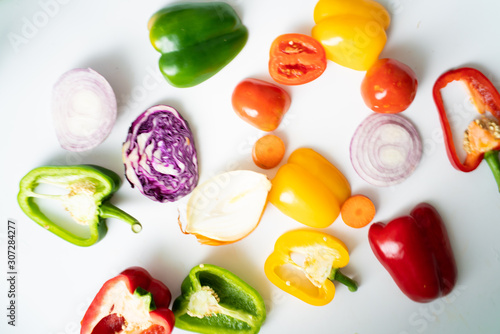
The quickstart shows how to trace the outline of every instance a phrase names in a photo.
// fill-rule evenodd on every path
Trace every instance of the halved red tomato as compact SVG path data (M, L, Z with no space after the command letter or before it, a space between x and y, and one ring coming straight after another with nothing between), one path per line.
M307 83L316 79L325 71L327 63L326 56L323 46L316 40L310 36L302 34L285 34L277 37L272 44L270 49L269 72L272 78L278 83L286 85L298 85Z

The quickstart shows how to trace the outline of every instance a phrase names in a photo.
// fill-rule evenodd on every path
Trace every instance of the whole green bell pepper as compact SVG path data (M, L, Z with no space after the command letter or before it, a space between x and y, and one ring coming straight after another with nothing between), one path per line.
M149 21L148 26L150 33L150 40L155 49L162 54L159 63L160 70L168 82L175 87L191 87L199 84L213 76L229 63L243 48L248 38L248 31L232 7L226 3L220 2L184 2L171 5L155 13Z
M90 165L75 165L73 166L47 166L35 168L25 175L20 182L20 188L17 199L20 206L27 216L47 230L72 243L79 246L89 246L94 244L106 234L107 229L104 218L117 218L130 224L134 232L140 232L142 228L141 224L133 217L111 204L108 200L121 184L121 178L112 171L98 166ZM88 226L90 234L87 238L68 230L68 225L58 224L50 218L39 207L37 199L46 199L59 201L77 223ZM50 191L57 194L48 194L41 191L37 193L37 187L44 184L51 186ZM66 189L62 194L57 189Z
M200 264L192 269L181 285L181 295L175 300L172 308L176 319L175 326L182 329L200 333L213 334L258 333L266 317L266 313L264 301L257 291L231 272L218 266L207 264Z

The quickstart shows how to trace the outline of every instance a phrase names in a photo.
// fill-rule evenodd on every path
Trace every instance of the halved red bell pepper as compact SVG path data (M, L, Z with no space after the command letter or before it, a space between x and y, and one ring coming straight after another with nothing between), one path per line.
M500 163L498 159L498 155L500 148L500 128L497 123L500 122L500 94L488 78L481 72L473 68L464 67L448 71L441 75L434 84L433 91L434 100L437 107L445 139L446 148L449 159L452 165L458 170L465 172L470 172L476 169L484 158L488 163L500 188ZM477 109L480 114L485 115L486 110L495 118L489 119L483 117L484 121L471 123L468 130L465 134L465 148L467 152L467 156L463 162L459 158L454 144L452 132L443 101L441 90L454 81L460 81L466 85L472 100ZM482 127L484 131L470 131L478 128L472 123L487 123L488 125ZM470 141L477 141L482 143L481 147L471 147Z
M370 226L368 236L370 245L376 257L389 273L403 293L416 302L429 302L439 297L447 295L455 285L457 277L457 271L456 264L446 228L437 210L429 204L421 203L414 208L409 215L403 216L395 219L386 224L376 223Z
M168 308L171 300L171 294L167 286L160 281L153 278L145 269L138 267L131 267L115 277L107 281L102 287L87 310L81 323L81 334L104 334L127 333L156 334L170 334L174 326L175 318L172 311Z

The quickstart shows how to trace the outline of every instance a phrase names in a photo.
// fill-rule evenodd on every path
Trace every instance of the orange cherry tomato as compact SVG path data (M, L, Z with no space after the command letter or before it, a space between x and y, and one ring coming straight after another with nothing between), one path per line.
M289 109L291 102L289 94L282 88L274 84L266 82L261 80L249 78L242 81L235 87L232 96L232 105L234 110L238 116L248 123L263 131L273 131L278 127L284 115Z
M307 83L316 79L325 71L327 63L325 51L322 45L316 40L310 36L302 34L284 34L276 38L272 44L270 49L269 72L272 78L278 83L286 85L298 85Z
M386 58L377 61L369 68L362 82L361 89L361 94L366 105L375 112L384 113L398 113L407 109L414 99L416 94L418 84L416 76L413 70L408 66L394 59Z

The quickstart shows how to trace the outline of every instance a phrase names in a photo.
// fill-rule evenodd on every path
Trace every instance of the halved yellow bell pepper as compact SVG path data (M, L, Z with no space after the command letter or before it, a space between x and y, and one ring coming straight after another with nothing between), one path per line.
M349 183L343 174L323 156L309 148L299 148L291 154L286 164L282 165L272 180L272 187L268 198L270 202L286 215L305 225L318 228L326 228L334 222L339 215L341 206L351 194L351 189Z
M343 66L356 70L364 71L370 68L378 58L385 45L387 39L386 30L390 23L390 15L382 5L372 0L320 0L317 4L314 11L314 18L316 25L312 30L312 37L319 41L325 49L327 58Z
M347 265L349 261L348 249L342 241L333 236L319 231L302 229L287 232L278 238L275 245L274 251L267 259L264 266L264 270L267 277L277 287L311 305L320 306L326 305L334 298L335 290L334 280L344 284L352 291L357 291L357 283L341 273L338 269Z

